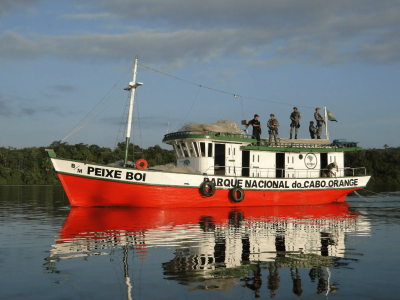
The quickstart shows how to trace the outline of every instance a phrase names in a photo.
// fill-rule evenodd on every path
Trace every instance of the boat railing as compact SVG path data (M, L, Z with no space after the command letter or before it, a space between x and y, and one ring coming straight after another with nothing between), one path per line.
M278 148L316 148L321 149L328 148L326 149L338 148L353 147L357 147L357 142L337 143L328 143L324 144L320 143L301 143L282 141L282 142L278 140L277 142L270 142L266 140L261 140L258 145L255 143L249 141L249 146L256 146ZM239 138L242 139L255 140L252 135L248 135L244 133L220 132L211 131L207 130L193 130L191 131L181 131L170 133L164 135L164 139L170 139L186 137L193 135L201 135L219 137Z
M252 146L270 147L275 148L317 148L321 149L328 148L326 149L337 148L344 148L346 147L342 144L332 143L325 144L317 143L306 143L284 142L276 142L262 141L258 144L260 145L252 144L248 146ZM357 147L357 143L347 143L348 147Z
M167 138L177 138L181 136L196 135L202 135L213 136L220 137L218 136L225 137L238 138L249 139L253 139L252 135L248 135L244 133L221 132L210 131L206 130L195 130L193 131L182 131L170 133L164 135L164 139Z
M278 178L313 178L336 177L347 177L366 176L366 168L362 167L350 168L352 167L339 168L336 172L336 169L332 169L336 176L332 175L327 168L323 169L307 169L273 168L245 167L223 166L211 166L203 172L205 174L214 173L213 175L240 176L249 177Z

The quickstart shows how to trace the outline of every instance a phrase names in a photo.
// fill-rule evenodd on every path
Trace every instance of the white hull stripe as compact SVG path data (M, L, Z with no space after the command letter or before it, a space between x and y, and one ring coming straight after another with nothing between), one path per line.
M85 164L81 162L55 159L51 159L57 173L99 180L160 186L169 186L187 188L198 188L203 181L211 181L215 183L217 189L229 189L236 186L241 187L246 190L325 190L338 189L361 188L365 187L371 176L363 176L332 178L285 178L239 177L215 175L208 175L177 173L161 171L155 171L132 169L91 164Z

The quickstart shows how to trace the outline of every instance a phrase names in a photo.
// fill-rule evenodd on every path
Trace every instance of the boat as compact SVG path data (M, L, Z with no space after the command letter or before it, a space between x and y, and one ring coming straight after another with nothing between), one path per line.
M344 157L346 152L362 150L358 143L341 140L330 142L326 125L326 139L280 139L274 143L263 138L258 144L256 139L245 131L214 131L209 128L182 130L165 134L162 142L171 146L175 153L177 171L149 168L145 159L140 159L132 166L127 164L128 150L130 139L132 114L136 88L144 83L136 82L137 62L136 56L133 72L133 80L126 89L130 92L130 101L125 144L125 159L123 167L97 164L86 161L80 161L58 157L53 149L46 149L63 187L72 206L84 206L89 207L106 206L147 207L223 207L285 205L317 205L344 201L349 193L366 187L370 177L366 173L365 167L353 168L345 167ZM325 167L332 162L337 164L335 177L331 177ZM245 119L241 124L249 124ZM326 121L327 113L324 107Z

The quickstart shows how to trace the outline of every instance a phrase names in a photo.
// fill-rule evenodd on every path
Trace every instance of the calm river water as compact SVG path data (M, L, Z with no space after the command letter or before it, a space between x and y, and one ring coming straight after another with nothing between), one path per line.
M400 192L383 192L376 194L365 191L347 198L347 203L312 207L273 207L226 209L139 209L117 208L71 208L61 186L0 186L0 299L254 299L298 299L400 299L398 277L400 273Z

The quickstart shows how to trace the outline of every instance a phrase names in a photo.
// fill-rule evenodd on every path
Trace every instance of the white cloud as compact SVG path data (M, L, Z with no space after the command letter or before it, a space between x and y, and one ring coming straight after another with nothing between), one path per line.
M11 30L5 31L0 37L0 60L36 60L53 57L70 61L105 62L131 61L133 55L137 54L154 64L162 64L168 68L176 68L185 64L204 62L225 57L241 58L253 65L261 66L297 62L330 65L358 62L369 64L400 63L400 8L391 1L360 0L346 1L293 0L283 1L253 0L251 4L241 1L223 0L219 1L147 0L138 0L134 2L127 0L106 1L102 0L88 0L84 2L75 2L80 13L67 13L61 16L66 20L73 22L77 19L89 20L114 21L104 26L112 26L117 33L103 34L86 32L51 36L37 33L27 33L21 34ZM8 0L2 6L19 8L23 0L14 2ZM135 28L127 32L127 28Z

